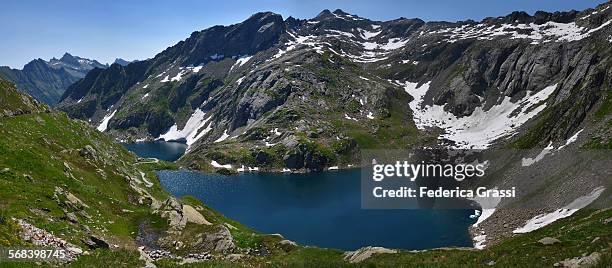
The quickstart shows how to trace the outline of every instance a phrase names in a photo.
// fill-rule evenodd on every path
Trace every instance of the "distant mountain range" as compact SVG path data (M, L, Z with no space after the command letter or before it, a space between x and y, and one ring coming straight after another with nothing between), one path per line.
M84 77L91 70L95 68L103 69L108 68L109 64L103 64L97 61L80 57L65 53L60 59L54 58L48 61L37 59L33 60L25 65L23 69L15 69L5 66L0 67L0 77L4 78L16 84L18 89L32 96L36 99L50 105L55 105L68 87L75 82ZM129 61L117 58L114 63L125 65L129 64Z
M129 63L134 62L136 61L128 61L120 58L116 58L114 62L112 63L114 64L118 64L123 66L127 66Z

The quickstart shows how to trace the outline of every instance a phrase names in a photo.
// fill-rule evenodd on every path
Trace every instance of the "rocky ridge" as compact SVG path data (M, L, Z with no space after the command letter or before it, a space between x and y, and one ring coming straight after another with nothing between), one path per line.
M107 68L109 65L102 64L97 61L83 58L66 53L60 59L54 58L48 61L41 59L35 59L25 65L21 70L17 69L13 69L6 66L0 66L0 77L10 81L16 84L19 90L28 94L40 101L49 105L54 105L58 103L62 95L69 86L85 76L87 72L95 68Z

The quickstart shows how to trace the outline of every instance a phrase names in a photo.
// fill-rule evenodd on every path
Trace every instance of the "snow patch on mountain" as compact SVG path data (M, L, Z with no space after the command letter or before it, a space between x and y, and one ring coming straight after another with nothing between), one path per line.
M185 70L181 70L176 76L171 78L170 81L174 82L175 81L179 81L181 80L183 75L186 74L187 71Z
M225 130L221 137L220 136L217 140L213 141L216 143L224 141L229 137L229 133L228 135L227 130Z
M367 40L377 36L383 32L381 31L373 32L362 29L357 29L363 39Z
M491 40L498 36L508 36L512 39L523 39L532 40L531 44L537 44L549 42L568 42L581 40L602 29L612 23L612 20L608 20L598 27L591 29L580 26L573 22L569 23L547 22L543 24L537 24L533 23L527 24L513 24L491 25L482 23L478 24L468 24L457 27L453 27L432 31L427 33L434 34L443 34L447 36L446 42L453 43L462 40L474 38L484 40Z
M252 57L253 56L242 56L238 58L235 63L230 69L230 73L234 68L237 68L248 62Z
M430 82L420 85L410 82L404 82L404 88L407 93L415 98L408 104L413 111L414 120L417 128L424 129L431 127L437 127L446 130L444 134L440 135L439 139L447 139L455 142L454 148L471 149L486 149L497 139L514 135L516 129L545 109L547 103L542 103L556 90L557 84L545 88L537 92L528 92L524 98L516 102L512 102L510 97L504 96L502 102L485 111L482 107L477 107L470 116L458 117L451 113L444 110L444 106L436 105L423 105L425 96L429 89Z
M201 64L200 65L193 67L195 66L190 66L186 67L186 69L192 71L193 73L197 73L205 66Z
M285 48L286 49L279 49L279 51L271 58L275 59L279 58L288 52L289 52L295 49L299 46L301 45L305 45L316 48L320 48L316 41L315 43L316 36L312 35L304 36L296 36L288 32L288 34L294 39L284 44Z
M212 166L216 168L222 168L231 169L232 167L232 165L231 164L227 164L223 165L218 163L217 161L213 160L212 159L211 164Z
M325 30L329 32L336 34L334 35L327 35L327 37L337 37L342 36L351 38L355 38L355 35L352 33L336 30L330 29Z
M559 219L565 218L570 216L579 210L587 206L597 199L605 189L604 187L598 187L590 193L585 196L580 197L576 199L567 205L561 208L550 213L545 214L541 214L527 221L524 226L514 230L513 233L527 233L538 229L550 224Z
M212 117L206 117L204 112L200 109L196 109L195 111L188 120L182 130L178 130L177 124L175 124L164 134L160 135L157 139L161 139L167 141L174 141L185 140L188 146L193 144L211 129L207 128L203 129L209 122Z
M552 142L550 142L548 146L543 149L535 158L523 158L522 161L522 166L525 167L533 165L535 163L540 161L541 160L555 148L552 146Z
M118 110L115 110L111 113L106 115L103 119L101 123L97 128L98 131L103 132L107 130L109 121L112 119L117 111Z
M566 139L566 143L558 148L557 150L560 150L566 146L567 146L572 143L576 141L578 137L578 135L585 129L582 129L577 132L571 137L567 140Z

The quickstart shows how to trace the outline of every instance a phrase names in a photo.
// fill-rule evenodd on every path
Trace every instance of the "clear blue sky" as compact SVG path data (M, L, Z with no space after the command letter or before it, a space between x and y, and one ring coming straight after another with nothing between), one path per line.
M20 68L31 59L59 57L65 52L105 62L112 62L117 56L129 60L150 58L167 47L189 36L191 32L203 29L215 25L226 25L239 22L259 11L272 11L283 15L283 17L312 18L322 10L340 8L349 13L375 20L388 20L402 17L452 21L470 19L479 20L488 16L501 16L516 10L526 11L531 14L538 10L554 11L575 9L579 11L607 1L603 0L416 0L259 0L236 0L206 1L186 0L182 1L138 0L2 0L0 7L0 64Z

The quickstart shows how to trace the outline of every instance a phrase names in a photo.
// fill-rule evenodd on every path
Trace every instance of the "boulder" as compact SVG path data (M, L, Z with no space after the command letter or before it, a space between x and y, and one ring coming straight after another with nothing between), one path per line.
M198 224L209 225L213 225L203 217L196 209L189 205L183 205L183 216L186 217L188 222L190 222Z
M85 244L91 249L96 249L98 248L107 249L111 246L105 240L99 237L92 235L87 238L82 239L81 241Z
M95 150L91 145L87 145L79 151L80 156L87 158L94 161L97 161L97 154Z
M590 255L582 257L578 257L570 259L567 259L563 261L559 262L559 266L566 267L577 268L588 267L592 267L596 265L599 261L601 257L601 254L597 252L594 252L590 254Z
M205 233L200 235L198 242L204 250L208 251L212 251L222 253L228 253L233 251L236 247L234 242L233 237L227 227L223 225L219 225L215 231Z
M562 242L561 241L555 238L547 237L541 238L543 239L538 240L539 243L543 245L550 245L558 243Z
M373 247L369 246L371 247L366 247L353 251L346 252L344 255L344 260L345 260L351 263L358 263L369 258L375 254L394 254L398 252L395 250L385 248L381 247Z

